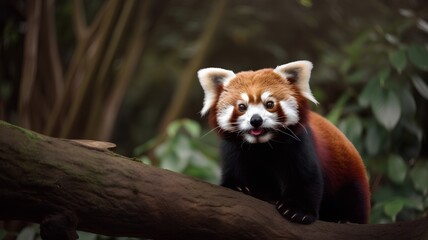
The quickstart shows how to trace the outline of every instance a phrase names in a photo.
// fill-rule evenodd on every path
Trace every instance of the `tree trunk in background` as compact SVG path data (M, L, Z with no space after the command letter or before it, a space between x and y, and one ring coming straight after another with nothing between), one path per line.
M94 19L91 23L87 23L85 10L82 0L73 0L72 19L76 45L71 57L70 63L64 68L59 55L55 25L55 9L53 0L45 1L28 1L27 12L28 25L25 40L22 74L18 104L20 125L52 136L109 140L121 103L129 82L135 72L145 46L150 19L147 17L153 1L129 1L111 0L103 2L98 10ZM120 61L122 68L113 68L114 63Z
M112 236L131 236L158 239L344 239L352 240L371 239L428 239L428 218L415 221L381 225L337 224L318 221L310 225L293 224L282 218L273 205L234 191L140 163L108 151L89 147L69 140L52 138L11 125L5 122L0 122L0 219L15 219L41 223L42 235L49 229L45 224L54 222L58 219L67 219L70 224L67 228L73 230L77 229Z
M226 6L227 0L219 0L214 4L210 17L207 22L197 44L196 50L194 55L183 71L177 82L177 87L163 118L160 124L159 129L160 133L164 132L169 123L178 118L183 109L189 94L191 87L195 85L196 75L197 70L202 67L203 61L207 55L210 47L215 37L215 33L220 23L224 10Z

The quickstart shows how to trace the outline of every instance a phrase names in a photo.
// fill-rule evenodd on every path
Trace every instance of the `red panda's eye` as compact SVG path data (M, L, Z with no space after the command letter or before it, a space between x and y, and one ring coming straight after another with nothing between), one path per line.
M269 101L265 103L265 107L268 109L272 109L274 106L274 102L273 101Z
M241 103L241 104L238 105L238 108L240 112L245 112L247 110L247 106L246 105Z

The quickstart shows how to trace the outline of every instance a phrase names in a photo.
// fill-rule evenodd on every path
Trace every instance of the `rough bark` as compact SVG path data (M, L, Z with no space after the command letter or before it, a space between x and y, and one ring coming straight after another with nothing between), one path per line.
M73 141L48 137L0 121L0 219L18 219L39 223L56 221L70 223L70 227L96 233L115 236L136 236L155 239L345 239L428 239L428 219L384 225L337 224L318 221L310 225L301 225L293 224L282 218L276 211L274 206L243 194L168 171L145 165L109 151L89 147ZM55 224L46 224L42 232L55 228Z

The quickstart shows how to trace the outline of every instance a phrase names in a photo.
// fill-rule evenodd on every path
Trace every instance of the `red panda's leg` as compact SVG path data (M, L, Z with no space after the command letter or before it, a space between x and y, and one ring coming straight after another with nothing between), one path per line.
M232 172L233 170L223 167L222 173L223 171L223 173L220 185L227 188L244 193L244 194L251 195L251 191L248 186L247 186L235 179L234 175Z
M222 185L220 186L226 187L233 190L241 192L245 194L250 195L252 194L250 188L245 185L239 184L224 183L223 185L223 183L219 185Z
M282 199L276 202L277 210L286 218L293 222L308 224L313 222L318 219L319 215L319 211L322 195L322 178L314 178L314 184L299 184L300 189L293 189L295 190L288 189Z
M277 205L277 209L284 217L293 222L308 224L314 222L319 216L319 212L324 190L324 181L322 176L322 172L312 139L311 132L311 128L307 127L305 132L297 136L301 140L293 142L292 146L286 145L282 146L282 151L286 151L286 161L279 162L279 170L282 174L280 178L283 183L284 188L282 192L282 196Z

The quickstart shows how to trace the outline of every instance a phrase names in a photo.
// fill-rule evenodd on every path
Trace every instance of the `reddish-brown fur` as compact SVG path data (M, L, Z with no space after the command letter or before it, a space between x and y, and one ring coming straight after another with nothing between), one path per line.
M366 216L369 216L370 208L370 195L368 181L364 164L359 154L351 142L347 139L343 133L338 130L335 126L323 117L316 113L309 111L309 126L311 127L316 148L321 164L323 171L330 179L330 187L329 191L336 192L340 189L356 179L360 179L361 189L365 198L364 201L367 211Z
M261 102L261 93L268 91L277 101L287 99L291 96L297 99L299 115L299 124L295 126L289 126L295 131L305 131L304 126L309 126L315 146L315 150L319 159L322 170L325 179L324 188L325 186L324 194L333 199L341 199L353 201L353 192L342 191L352 184L353 190L357 191L362 199L357 199L360 209L367 212L361 213L368 223L368 219L370 208L370 195L366 171L362 160L358 152L349 140L336 127L323 117L309 110L308 101L300 92L296 85L286 80L277 74L271 69L263 69L255 72L251 71L238 73L234 79L230 81L226 87L220 85L217 90L218 91L217 98L213 106L210 110L210 122L213 127L217 127L218 123L216 118L218 110L226 106L235 105L240 98L242 93L248 94L250 103L257 103ZM268 111L277 112L280 117L285 115L278 103L274 105L276 106ZM231 122L241 114L236 107L232 117ZM220 130L217 130L221 135L225 133Z

